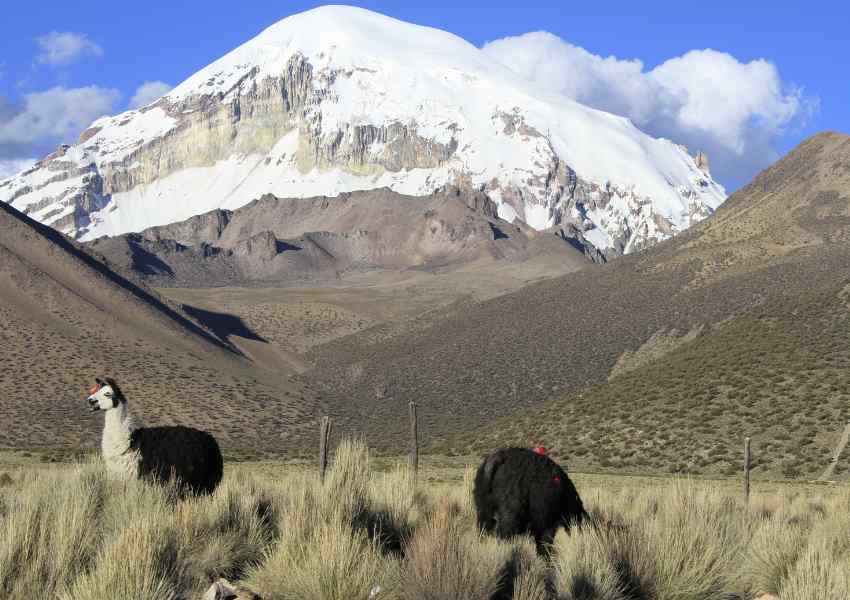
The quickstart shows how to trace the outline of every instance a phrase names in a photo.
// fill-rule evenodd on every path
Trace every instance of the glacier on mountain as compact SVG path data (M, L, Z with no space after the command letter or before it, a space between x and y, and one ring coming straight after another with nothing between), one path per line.
M286 18L195 74L152 105L95 121L75 145L64 145L25 172L0 182L0 198L36 219L84 241L170 223L217 208L235 209L268 192L280 197L331 196L347 191L388 187L403 194L426 195L448 184L485 191L497 204L501 218L520 218L536 229L567 227L582 232L582 239L608 255L626 254L678 233L712 213L725 200L725 191L681 145L646 135L624 118L589 108L564 97L545 94L468 42L444 31L410 24L359 8L327 6Z

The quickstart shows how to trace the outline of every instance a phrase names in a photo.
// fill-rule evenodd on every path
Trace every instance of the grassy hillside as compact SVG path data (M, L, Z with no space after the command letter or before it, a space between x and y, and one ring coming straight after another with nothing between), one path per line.
M560 451L576 469L732 474L740 471L744 436L753 437L754 473L790 477L816 477L826 468L844 425L850 421L850 308L847 304L850 276L836 276L843 265L825 260L817 274L805 263L781 270L787 283L795 273L803 277L809 287L787 295L778 293L765 298L764 302L727 320L695 330L693 338L673 347L661 357L643 364L638 359L612 380L555 398L533 408L523 408L487 427L486 434L459 434L457 438L463 444L481 450L503 443L545 442ZM850 473L850 455L845 449L834 475L846 478ZM641 351L648 354L664 341L656 339ZM672 336L667 341L672 344L683 339Z

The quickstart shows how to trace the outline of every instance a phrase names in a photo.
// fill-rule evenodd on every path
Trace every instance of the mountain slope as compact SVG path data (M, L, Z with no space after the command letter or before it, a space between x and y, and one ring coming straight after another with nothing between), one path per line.
M189 423L214 431L228 455L260 455L266 452L277 453L295 439L312 406L307 393L284 377L255 367L230 346L189 318L190 306L186 311L162 299L157 293L114 272L96 256L56 231L35 222L5 204L0 204L0 374L3 380L0 413L4 426L0 432L0 450L15 449L63 457L81 450L96 448L102 421L89 416L82 400L95 375L113 375L121 384L138 415L154 423ZM258 421L251 412L262 408L270 412ZM292 441L280 443L281 430L290 432ZM228 329L220 329L221 337L228 342Z
M325 387L339 416L349 427L374 432L374 444L397 444L404 439L406 401L416 399L432 451L483 451L500 443L545 443L579 468L717 473L737 468L743 436L753 436L758 473L817 476L826 465L850 415L850 353L845 349L850 330L850 137L829 132L811 138L732 197L711 219L647 252L531 286L515 293L448 313L414 336L383 336L369 330L314 350L314 376ZM849 466L846 452L836 472L846 475Z
M341 194L333 198L284 199L266 196L234 211L217 210L178 223L91 242L91 247L108 258L112 265L161 287L212 287L241 284L274 285L308 281L335 281L345 276L369 271L417 269L432 272L458 269L477 263L502 262L516 264L544 255L579 269L587 264L581 252L553 233L538 233L525 226L505 222L496 216L496 206L483 194L449 188L425 197L404 196L386 189Z
M195 74L153 105L96 121L73 146L63 146L28 171L0 183L0 198L39 220L82 240L119 234L180 221L218 208L232 210L268 193L281 197L331 196L347 191L388 187L405 195L427 195L448 183L484 191L499 205L499 216L511 222L516 216L538 230L571 223L583 232L584 243L610 255L631 252L677 233L711 213L724 199L725 193L680 145L646 136L625 119L588 108L563 97L539 94L533 86L464 40L445 32L409 24L354 7L327 6L286 18Z

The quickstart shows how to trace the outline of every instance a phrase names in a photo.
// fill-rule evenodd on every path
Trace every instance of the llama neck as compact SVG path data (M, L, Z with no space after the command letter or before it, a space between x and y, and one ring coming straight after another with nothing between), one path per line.
M105 416L102 444L102 449L105 456L114 456L122 454L128 450L130 446L130 440L132 433L137 427L134 420L127 407L126 403L121 403L119 406L111 410L106 411Z

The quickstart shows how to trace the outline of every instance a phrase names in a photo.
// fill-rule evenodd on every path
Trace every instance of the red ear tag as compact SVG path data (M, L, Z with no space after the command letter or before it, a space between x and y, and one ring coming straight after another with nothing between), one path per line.
M551 479L552 482L554 486L559 486L561 482L561 479L559 475L554 475Z
M536 454L543 456L545 456L547 451L545 447L541 446L539 446L532 449L532 451Z

